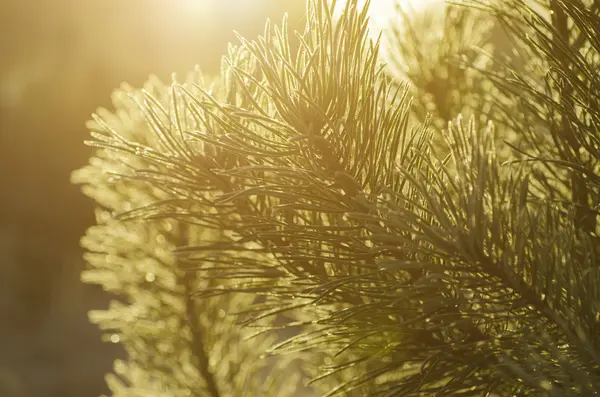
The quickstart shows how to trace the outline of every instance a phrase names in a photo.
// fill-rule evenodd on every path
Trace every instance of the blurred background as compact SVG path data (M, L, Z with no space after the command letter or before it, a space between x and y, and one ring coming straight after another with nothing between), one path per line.
M82 144L88 136L84 123L98 106L110 107L109 94L124 81L139 87L151 73L168 82L172 71L183 75L197 64L208 74L217 74L228 42L235 41L234 30L251 39L261 32L267 16L278 22L287 11L291 26L300 30L304 22L305 0L0 0L0 397L94 397L106 392L103 375L111 369L112 361L122 354L117 345L101 343L99 331L87 321L87 310L107 307L109 297L96 287L80 284L79 275L84 266L78 240L93 221L93 204L68 182L71 171L85 164L92 151Z

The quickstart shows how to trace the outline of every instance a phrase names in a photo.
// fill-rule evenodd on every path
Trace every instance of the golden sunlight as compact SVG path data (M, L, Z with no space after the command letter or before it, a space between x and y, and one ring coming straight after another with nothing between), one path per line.
M426 10L439 11L439 8L444 8L445 0L371 0L369 11L372 27L381 29L386 28L392 19L396 14L396 8L400 8L409 13L415 12L418 13L425 12ZM347 0L337 0L336 8L340 11L347 2ZM366 0L359 0L359 4L364 4Z
M206 0L176 0L170 3L171 7L178 8L184 12L199 13L221 11L226 11L231 14L237 14L251 12L258 7L250 1L244 0L228 0L224 1Z

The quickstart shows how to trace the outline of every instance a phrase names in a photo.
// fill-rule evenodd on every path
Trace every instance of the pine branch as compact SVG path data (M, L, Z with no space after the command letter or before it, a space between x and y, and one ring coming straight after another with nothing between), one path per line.
M561 70L571 70L571 65L569 65L569 58L563 54L562 48L570 47L571 37L568 25L568 17L564 10L560 0L552 0L550 4L550 8L552 19L554 44L553 45L553 60L559 62ZM572 171L571 182L572 201L576 207L576 225L589 233L595 230L596 217L591 211L587 210L587 205L589 200L587 184L580 173ZM581 145L574 134L571 126L570 115L574 112L573 93L573 89L570 83L567 79L563 79L559 100L564 111L561 117L562 121L562 132L554 135L562 136L570 147L575 156L579 156ZM573 44L573 51L580 51L580 46Z
M207 391L210 397L221 397L215 375L212 373L204 344L204 336L200 324L199 313L201 309L196 303L194 296L195 291L194 289L196 273L184 268L180 265L179 267L181 272L180 279L184 289L185 309L185 314L189 328L191 332L191 336L192 354L195 356L199 372L206 383ZM184 226L183 237L190 233Z
M522 53L531 55L531 65L471 63L469 71L455 71L471 84L458 101L443 88L436 99L423 95L420 111L437 102L442 118L465 108L484 110L476 119L497 118L503 130L497 133L492 124L480 130L475 121L465 124L460 117L443 132L428 127L430 118L410 129L411 105L406 88L385 76L378 61L380 42L368 39L366 11L349 1L337 20L324 0L308 2L306 31L297 35L301 48L292 53L285 19L280 29L267 22L264 35L253 41L242 38L224 60L221 79L209 87L196 77L166 86L155 82L146 91L130 93L132 100L124 107L139 124L134 128L112 113L100 116L91 128L98 155L88 173L79 175L89 194L116 214L109 219L113 228L97 228L88 242L89 260L99 269L90 277L148 307L159 307L156 319L177 318L191 328L186 338L171 334L181 350L160 353L171 359L192 356L207 391L213 396L236 395L244 386L230 375L257 362L259 352L238 341L236 335L211 328L232 325L216 313L236 311L235 318L247 327L258 327L257 338L282 326L291 337L276 344L265 338L261 349L317 363L313 388L328 395L416 396L441 395L590 395L600 389L598 312L600 272L596 233L580 225L579 209L598 213L600 154L597 97L582 95L598 84L591 72L599 61L567 46L572 37L557 36L558 29L519 0L484 8L503 23ZM115 310L100 322L120 329L140 363L152 362L141 379L167 372L150 356L147 331L136 330L122 312ZM148 257L162 280L149 286L128 275L125 264L140 260ZM169 256L138 250L162 232L174 237L189 227L189 239L173 242ZM571 8L556 2L580 32L588 32L596 19L582 2ZM196 390L180 367L173 367L168 379L184 390ZM143 237L124 247L112 246L122 228ZM447 28L447 34L466 35L467 15L457 11L458 24ZM214 345L225 346L230 362L213 366ZM588 191L583 202L569 176L577 174ZM123 256L114 269L101 261L116 252ZM588 36L581 46L597 52L598 42ZM566 119L578 151L564 136ZM502 151L498 133L515 151ZM454 66L446 58L437 60L450 72ZM256 376L244 380L260 391ZM420 84L431 76L413 76ZM277 367L288 361L277 355Z

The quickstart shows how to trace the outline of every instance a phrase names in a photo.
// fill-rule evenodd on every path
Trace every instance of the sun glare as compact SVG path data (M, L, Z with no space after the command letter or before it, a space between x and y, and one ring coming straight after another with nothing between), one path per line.
M200 13L221 14L225 12L232 15L246 15L253 12L256 8L256 4L251 1L245 0L174 0L169 4L184 13L196 14Z
M444 0L371 0L369 11L371 21L376 27L384 28L396 14L395 8L398 6L409 12L421 12L431 7L443 5ZM338 1L336 6L340 11L347 2L347 0ZM364 4L366 0L359 0L359 4Z

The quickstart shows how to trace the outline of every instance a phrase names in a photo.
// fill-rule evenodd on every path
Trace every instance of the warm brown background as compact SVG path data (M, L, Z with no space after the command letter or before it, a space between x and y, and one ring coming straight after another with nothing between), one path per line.
M252 38L261 31L268 16L279 22L284 11L289 11L292 26L301 27L303 23L304 0L0 0L0 397L93 397L105 392L103 374L110 369L112 360L122 354L117 346L101 343L98 330L87 322L86 310L105 307L108 298L97 288L79 283L79 273L83 267L78 240L92 220L92 206L69 181L70 172L84 164L91 151L81 143L88 136L83 124L97 106L109 106L110 92L124 80L139 86L152 72L167 81L172 71L183 74L197 63L208 73L216 73L227 42L235 40L234 29Z

